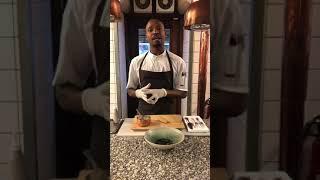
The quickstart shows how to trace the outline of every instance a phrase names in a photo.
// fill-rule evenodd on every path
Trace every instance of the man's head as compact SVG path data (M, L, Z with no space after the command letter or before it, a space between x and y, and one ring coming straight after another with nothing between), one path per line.
M164 47L165 36L165 32L164 25L160 20L156 19L150 19L147 24L146 27L146 36L148 43L149 41L150 46L157 47Z

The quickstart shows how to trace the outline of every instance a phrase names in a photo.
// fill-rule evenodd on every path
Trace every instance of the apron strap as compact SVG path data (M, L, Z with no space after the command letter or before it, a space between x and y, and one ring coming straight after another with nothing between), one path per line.
M142 65L148 53L148 51L143 58L138 70L139 74L139 79L140 89L142 85L141 84L140 78L141 76L141 71Z
M167 58L168 60L170 65L171 79L171 87L173 90L173 80L174 82L173 73L173 69L171 59L169 55L167 49L166 51Z

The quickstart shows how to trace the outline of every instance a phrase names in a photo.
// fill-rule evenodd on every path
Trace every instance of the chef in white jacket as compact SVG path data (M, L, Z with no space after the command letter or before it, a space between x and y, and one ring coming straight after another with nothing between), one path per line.
M110 74L107 65L109 59L109 55L108 51L109 47L109 31L106 30L109 28L109 2L105 0L88 0L84 1L76 0L69 0L64 11L61 35L59 58L57 67L53 82L55 88L56 96L58 103L62 109L75 114L79 114L82 117L75 120L70 119L69 126L64 128L71 131L68 135L74 137L69 139L70 143L70 148L74 148L76 142L81 143L90 139L85 136L85 132L81 132L80 128L87 128L91 132L86 136L91 136L90 145L90 149L99 167L103 168L107 167L106 159L109 154L109 149L105 142L109 123L107 121L109 114L109 87L108 83ZM87 122L88 127L78 127L78 124L87 124L83 122ZM82 148L78 152L87 148L80 144L77 148ZM68 159L66 159L66 164L70 163ZM74 156L70 152L69 157Z
M214 103L213 114L215 116L212 127L224 125L226 129L228 118L237 116L244 112L246 108L247 95L249 90L248 85L248 75L249 59L245 57L245 43L244 38L245 32L245 28L240 5L238 0L217 0L210 4L213 10L214 22L213 22L216 34L214 44L215 49L214 54L213 73L214 71L213 84ZM211 159L215 167L226 167L224 161L226 161L225 152L213 152L215 158ZM214 141L214 146L218 145L221 147L226 146L225 142Z

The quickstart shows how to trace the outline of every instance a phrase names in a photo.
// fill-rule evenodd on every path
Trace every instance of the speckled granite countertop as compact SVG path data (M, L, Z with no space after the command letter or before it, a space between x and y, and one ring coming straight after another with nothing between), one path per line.
M111 166L110 172L111 174L112 180L120 180L124 179L133 180L153 180L166 179L170 180L179 179L177 180L192 179L205 180L210 179L210 156L209 158L210 150L210 138L206 137L186 136L184 141L172 150L163 151L153 148L146 143L142 137L122 137L114 135L111 135Z

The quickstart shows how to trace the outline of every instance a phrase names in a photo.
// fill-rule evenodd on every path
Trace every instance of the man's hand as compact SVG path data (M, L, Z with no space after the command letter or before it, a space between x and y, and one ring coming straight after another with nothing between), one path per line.
M156 104L156 103L160 97L161 98L167 96L167 92L166 90L162 88L163 89L149 89L145 91L145 94L151 94L151 97L146 101L150 104Z
M137 98L141 98L142 99L146 102L149 103L147 97L146 92L148 89L148 87L149 89L151 85L150 83L148 84L144 87L140 89L135 90L135 95Z
M108 92L110 87L108 82L106 82L94 88L90 88L86 89L82 92L81 98L82 104L83 109L89 114L92 115L96 115L102 117L106 120L109 119L108 117L110 109L109 105L110 95Z

